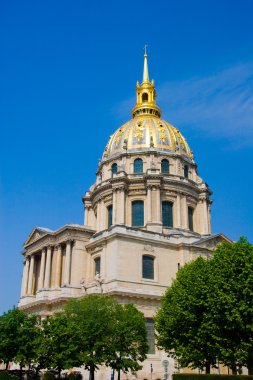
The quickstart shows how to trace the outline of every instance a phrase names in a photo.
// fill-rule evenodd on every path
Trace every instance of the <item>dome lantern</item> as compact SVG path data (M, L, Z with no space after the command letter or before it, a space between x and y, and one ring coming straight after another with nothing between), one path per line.
M145 45L144 61L143 74L143 79L141 85L137 81L136 89L136 93L137 97L136 104L132 110L132 114L133 118L140 116L154 116L159 118L161 116L161 112L160 108L156 104L156 93L153 79L150 83L148 69L148 59L147 61L148 56L146 50L147 45Z

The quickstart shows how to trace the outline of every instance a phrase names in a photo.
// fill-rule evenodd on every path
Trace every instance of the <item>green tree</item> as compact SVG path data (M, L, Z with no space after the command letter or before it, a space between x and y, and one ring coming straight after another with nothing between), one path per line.
M224 243L218 246L210 263L209 281L211 290L209 294L210 319L213 325L217 326L215 333L215 341L219 360L223 363L231 368L235 374L237 369L235 368L245 366L249 369L249 374L253 374L253 247L245 238L241 238L237 243Z
M107 361L108 348L112 343L115 326L115 311L117 302L111 298L103 295L90 295L78 300L71 300L66 306L65 311L68 318L72 320L76 327L76 331L78 335L78 341L80 344L80 351L82 362L86 369L90 370L90 380L94 380L95 371L99 366Z
M40 368L55 369L58 373L59 377L63 369L68 369L76 366L80 366L82 362L80 355L80 348L78 340L78 336L76 330L76 326L72 323L72 319L68 318L66 314L62 312L63 313L58 313L42 321L42 339L37 351L37 358Z
M110 366L114 370L118 370L118 380L120 380L120 371L127 372L130 370L136 371L142 368L140 362L144 361L148 352L148 349L146 323L143 313L137 310L135 306L131 304L122 305L118 304L115 309L116 314L115 318L116 320L112 342L109 348L108 357L106 364Z
M206 369L206 373L210 373L210 367L215 366L216 360L216 354L214 340L215 327L210 319L209 314L208 296L210 291L209 280L209 262L201 257L184 266L178 273L170 288L168 288L162 300L160 309L159 309L155 318L155 328L158 333L157 338L157 342L158 346L168 352L169 355L177 359L180 365L184 367L188 366L194 368Z
M15 341L16 346L17 344L17 351L14 361L20 364L20 371L23 367L27 366L30 368L32 364L36 363L37 359L37 353L39 345L40 345L41 337L40 320L38 316L33 314L27 314L21 311L21 318L20 316Z
M7 369L10 362L14 361L18 353L19 348L17 339L18 339L21 324L23 323L25 317L25 313L17 308L14 308L0 316L0 361L5 363Z
M137 370L141 368L140 363L146 358L146 354L148 350L146 326L143 314L136 309L131 303L124 306L117 303L114 298L103 295L89 295L80 300L71 300L65 309L67 317L71 319L76 328L82 361L86 369L90 370L90 379L94 380L95 371L99 365L105 364L118 371L118 377L120 380L120 371Z

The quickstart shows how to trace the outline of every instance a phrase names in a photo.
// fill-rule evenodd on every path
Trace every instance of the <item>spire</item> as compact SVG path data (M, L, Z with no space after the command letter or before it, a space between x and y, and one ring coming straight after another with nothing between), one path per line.
M144 48L144 61L143 76L143 83L145 82L149 82L148 66L147 57L148 57L147 52L147 45L145 45Z
M149 78L148 69L147 56L148 58L147 51L147 45L145 45L144 50L144 61L143 76L143 80L141 84L137 81L136 88L136 104L132 110L132 114L133 118L146 116L147 117L155 117L159 118L161 116L161 112L160 108L156 104L156 93L154 84L154 80L150 81Z

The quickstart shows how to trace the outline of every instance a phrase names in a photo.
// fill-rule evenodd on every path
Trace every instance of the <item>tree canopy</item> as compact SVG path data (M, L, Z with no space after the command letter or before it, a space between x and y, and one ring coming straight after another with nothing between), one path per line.
M114 298L103 295L90 295L78 300L72 300L66 305L65 312L68 318L71 319L76 327L82 361L85 366L90 372L91 380L93 380L95 371L99 365L104 364L118 371L136 370L141 368L140 362L145 360L148 350L146 326L143 314L136 309L133 304L122 305L118 304Z
M9 362L17 361L22 369L23 366L29 365L36 360L36 354L39 343L40 335L40 331L38 327L38 317L35 315L30 315L21 310L14 308L0 316L0 362L4 362L7 369Z
M155 325L158 333L157 340L158 346L164 349L172 356L176 358L182 366L188 366L201 369L205 367L208 373L211 366L215 366L218 361L231 368L234 374L242 366L248 367L250 374L252 370L253 344L253 246L242 237L237 243L224 242L217 247L212 258L207 260L200 258L186 265L179 271L175 280L172 285L167 291L162 301L162 305L155 318Z
M200 257L194 261L184 266L178 273L176 279L166 293L162 300L162 305L156 316L155 323L155 327L158 333L157 340L158 346L166 350L172 356L177 359L181 366L188 367L205 369L210 373L210 366L216 364L216 356L211 344L212 340L212 334L207 324L206 317L208 310L207 296L209 291L208 280L208 262L204 259Z
M37 352L37 358L40 368L55 369L60 376L61 370L62 370L80 366L83 364L80 355L80 351L79 338L74 324L71 318L68 318L66 314L62 312L60 312L42 321L42 332L43 338Z
M130 304L123 305L117 304L115 309L116 313L116 322L114 328L114 333L112 342L106 363L109 366L113 369L118 371L118 380L120 377L120 371L126 372L130 370L136 371L142 368L140 362L144 361L148 352L147 334L146 323L144 315L137 310L134 305Z
M84 365L90 372L90 380L94 379L95 370L103 364L117 370L120 377L120 371L137 370L141 368L141 363L145 358L148 350L146 326L144 316L132 304L122 305L118 304L114 298L103 295L90 295L81 299L71 300L61 312L42 320L37 315L29 315L18 309L11 310L0 317L0 362L5 362L7 367L9 362L19 362L21 367L33 365L37 369L52 369L58 371L59 376L62 369L68 369Z

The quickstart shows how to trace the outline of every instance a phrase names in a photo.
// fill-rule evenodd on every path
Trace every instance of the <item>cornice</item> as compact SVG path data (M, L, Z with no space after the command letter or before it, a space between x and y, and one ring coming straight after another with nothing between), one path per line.
M65 243L67 240L81 238L88 235L89 239L95 232L95 230L86 227L81 225L66 225L55 231L46 233L46 234L40 237L28 244L24 246L23 254L31 250L33 251L42 249L46 246L51 245Z
M195 238L197 242L201 239L201 235L196 233L191 233L191 234L184 230L178 229L173 229L173 231L170 235L166 235L161 233L143 230L135 229L132 227L127 227L125 226L121 229L122 226L116 225L109 231L103 231L99 232L93 236L94 240L89 242L86 246L87 250L94 249L97 245L106 244L110 240L117 238L127 240L129 239L141 242L145 245L150 244L153 246L161 246L174 247L175 249L182 248L187 248L195 246L195 242L190 243L176 242L172 242L171 239L191 239ZM140 234L141 231L142 237Z

